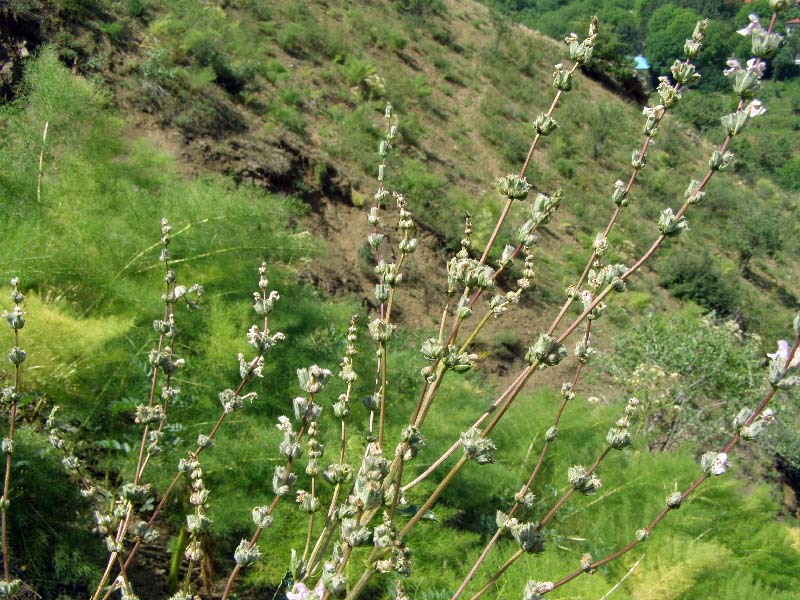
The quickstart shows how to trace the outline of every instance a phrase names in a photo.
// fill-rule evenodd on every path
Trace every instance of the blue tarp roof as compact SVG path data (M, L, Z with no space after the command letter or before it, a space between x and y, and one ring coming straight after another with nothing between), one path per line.
M651 68L649 63L643 55L639 55L634 58L636 64L635 68L637 69L646 70Z

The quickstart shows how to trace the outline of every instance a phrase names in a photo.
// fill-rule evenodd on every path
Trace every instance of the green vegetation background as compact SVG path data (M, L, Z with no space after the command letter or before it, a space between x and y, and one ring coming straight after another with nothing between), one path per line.
M43 51L30 65L17 101L2 108L3 138L0 147L0 187L4 243L0 255L3 276L20 275L27 295L25 403L59 403L78 450L98 477L113 485L126 478L138 434L130 416L149 386L146 354L153 342L152 320L160 317L162 288L156 259L159 218L168 215L176 231L173 244L180 279L204 285L207 299L201 313L178 314L179 352L189 364L181 376L182 400L170 415L169 448L154 466L155 485L161 488L187 446L218 415L217 391L231 386L237 375L236 352L244 350L258 263L268 261L270 281L283 295L272 323L289 341L270 356L258 402L237 416L204 461L214 527L211 546L221 573L231 565L232 548L250 531L249 509L268 500L278 434L273 424L297 392L293 369L315 363L335 369L355 301L331 302L297 281L297 267L312 265L323 245L302 229L303 205L293 198L266 194L212 174L193 179L176 174L172 159L133 136L99 82L90 83L62 67L66 45ZM275 94L264 110L264 125L311 135L312 99L323 87L308 89L270 53L266 38L294 57L317 47L307 59L330 82L328 119L342 119L330 157L371 172L382 103L389 97L401 113L403 135L412 150L401 153L394 185L418 200L423 218L435 223L454 206L472 209L481 223L493 214L452 184L457 175L412 157L432 128L423 115L443 109L445 99L424 77L400 82L387 75L399 52L413 43L429 51L447 90L471 85L459 57L472 52L486 80L503 83L497 74L510 67L529 86L537 74L519 58L538 49L497 32L497 52L461 47L447 29L446 6L432 10L430 32L413 34L420 7L409 1L375 33L385 52L368 55L369 27L356 42L323 29L303 3L281 3L272 11L242 2L240 14L257 16L248 28L211 9L189 21L191 2L175 2L149 20L168 52L154 51L141 61L142 87L158 83L180 105L221 89L245 102L254 78ZM702 310L687 309L673 320L648 319L648 328L618 339L611 370L631 393L648 394L648 419L680 397L686 410L668 422L681 439L670 453L649 452L664 432L652 431L602 468L604 487L596 497L575 499L547 532L549 551L514 568L494 596L518 595L528 578L555 579L575 567L584 551L600 557L622 544L661 508L666 494L696 478L698 439L716 439L741 404L741 388L763 388L763 345L701 318ZM800 558L800 533L795 522L783 519L770 485L736 477L713 481L660 528L642 551L571 585L555 597L597 598L617 582L643 553L645 561L617 594L633 598L736 597L790 599ZM524 397L497 436L498 465L471 468L411 538L415 575L406 587L415 598L447 598L493 528L495 509L507 508L538 449L558 401L553 393L538 390ZM36 428L29 428L20 436L12 493L13 553L26 568L25 580L44 594L76 593L97 578L103 552L84 505ZM703 231L666 258L659 277L679 296L730 317L743 310L754 329L772 336L788 329L788 311L774 290L771 298L739 276L735 223L716 227L705 214ZM589 103L587 91L576 91L577 103L565 107L563 137L550 152L556 180L577 196L593 189L586 167L600 163L611 183L638 131L635 107ZM568 412L531 515L540 517L565 484L567 466L593 460L622 405L614 403ZM509 165L517 163L526 133L518 129L546 84L538 88L512 85L508 95L482 101L479 131ZM773 223L795 209L778 186L764 179L750 188L720 184L709 193L718 199L708 212L735 217L742 202L767 224L761 237L771 237ZM247 577L250 586L274 587L287 569L288 548L301 545L305 529L300 513L284 505L263 545L265 560ZM678 135L668 132L647 176L638 217L656 214L660 198L681 193L663 169L694 162ZM393 380L400 390L415 389L421 362L414 350L422 334L411 331L399 345ZM480 411L492 389L480 376L450 382L445 396L459 399L459 415ZM446 409L433 417L424 458L438 456L466 425ZM612 318L620 329L662 303L653 281ZM662 390L639 389L623 375L644 364L679 376ZM605 208L577 200L564 218L587 240ZM780 254L798 246L789 234L777 249L763 248L758 269L781 271ZM724 357L731 369L718 369L699 387L685 368L702 360L710 370ZM186 132L218 115L213 105L209 114L172 114L175 125ZM35 194L43 122L49 122L42 198ZM561 288L560 264L550 256L541 270L555 282L541 291L546 296ZM698 250L712 237L721 240L732 259ZM368 89L368 76L387 72L386 97ZM165 535L170 538L181 524L180 506L171 506ZM631 225L623 235L637 245L650 237ZM150 4L128 2L128 14L157 10ZM512 548L508 540L488 565L497 567ZM355 23L370 21L356 6L345 12ZM572 267L581 257L570 251L557 259ZM397 394L398 415L413 395ZM622 134L608 127L619 120L631 123ZM367 346L359 357L366 373L371 352ZM106 37L123 36L125 31L107 26ZM339 393L335 386L326 392L328 403ZM466 135L452 124L449 136ZM458 225L443 233L455 240ZM743 471L746 453L733 471Z

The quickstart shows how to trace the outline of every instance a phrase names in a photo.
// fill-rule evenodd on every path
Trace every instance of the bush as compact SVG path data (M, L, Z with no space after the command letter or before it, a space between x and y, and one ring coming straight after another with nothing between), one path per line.
M800 190L800 158L796 157L791 157L780 167L778 169L775 174L777 180L785 189L795 191Z
M280 47L286 52L291 55L301 57L306 54L310 46L305 25L297 23L290 23L279 31L277 39Z
M750 373L759 370L763 361L759 339L755 336L742 333L736 323L719 319L716 315L701 316L698 310L689 308L669 315L651 315L640 319L638 326L615 338L609 364L612 375L627 386L627 391L644 401L648 444L654 448L689 447L703 439L703 444L723 442L720 432L726 430L726 421L743 406L757 402L757 394L743 394L750 386Z
M732 316L736 313L739 301L737 287L733 280L724 274L707 249L696 249L692 252L680 251L672 252L659 261L660 283L669 290L672 295L681 300L689 300L724 317Z

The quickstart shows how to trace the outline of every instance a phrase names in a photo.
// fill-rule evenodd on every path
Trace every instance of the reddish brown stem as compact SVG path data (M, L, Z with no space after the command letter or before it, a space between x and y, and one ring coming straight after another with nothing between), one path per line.
M553 589L561 587L578 577L581 573L596 569L622 556L641 543L638 539L634 539L618 550L606 557L591 564L587 569L581 568L570 573L555 583ZM745 425L751 424L758 418L774 395L775 389L771 388L752 415L745 423ZM684 501L708 479L708 475L703 474L688 487L681 495L681 501ZM670 507L664 507L658 514L643 530L649 534L666 516L670 511ZM800 346L800 336L798 336L784 364L784 368L788 367L792 362ZM741 439L737 432L723 449L727 455Z

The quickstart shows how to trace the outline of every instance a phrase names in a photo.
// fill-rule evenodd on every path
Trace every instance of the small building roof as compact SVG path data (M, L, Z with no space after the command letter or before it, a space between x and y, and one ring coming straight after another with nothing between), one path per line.
M650 64L644 56L640 54L633 58L636 64L635 67L638 70L647 70L651 68Z

